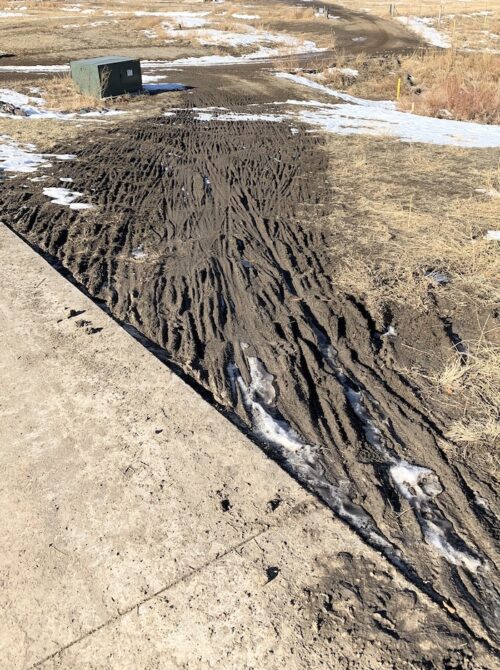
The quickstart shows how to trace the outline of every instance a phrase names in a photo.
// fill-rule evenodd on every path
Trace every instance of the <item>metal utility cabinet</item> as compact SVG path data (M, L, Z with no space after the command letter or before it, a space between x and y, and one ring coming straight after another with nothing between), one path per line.
M140 60L116 56L114 57L101 57L70 62L71 75L82 93L98 98L104 98L137 92L142 89L142 77Z

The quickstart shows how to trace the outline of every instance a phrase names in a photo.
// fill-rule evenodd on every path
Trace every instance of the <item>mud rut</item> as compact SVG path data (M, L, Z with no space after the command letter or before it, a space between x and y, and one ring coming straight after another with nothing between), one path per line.
M85 214L53 205L41 193L41 185L16 178L2 187L3 220L30 241L59 260L92 295L106 303L115 317L132 325L167 352L168 356L247 426L260 444L443 608L472 636L494 646L498 643L499 595L495 588L493 530L484 510L473 504L472 493L438 448L439 431L411 386L392 368L384 352L391 344L380 334L365 307L337 290L330 280L329 238L335 233L327 219L333 188L327 177L327 155L318 136L295 132L284 123L198 121L189 109L175 116L124 126L83 145L76 162L50 170L55 177L74 177L73 189L87 193L97 208Z

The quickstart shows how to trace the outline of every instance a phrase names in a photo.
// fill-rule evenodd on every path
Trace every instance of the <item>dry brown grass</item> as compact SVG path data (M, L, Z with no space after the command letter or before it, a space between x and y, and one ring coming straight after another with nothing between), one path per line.
M454 119L476 121L496 124L500 123L500 56L484 53L459 53L452 49L445 52L424 52L403 60L401 69L403 73L411 74L416 86L407 87L401 103L404 109L413 108L416 113L433 116L441 115L445 109ZM421 90L421 94L415 95L414 90Z
M467 322L463 349L451 351L449 357L440 358L428 352L428 367L400 371L418 383L433 404L440 397L454 407L454 418L448 426L448 439L463 453L479 444L491 446L500 439L500 334L485 317L500 304L500 264L499 243L484 239L486 230L497 229L500 219L500 200L477 191L500 188L500 166L495 151L470 150L410 145L391 140L350 137L331 139L332 180L337 206L332 216L331 252L335 269L332 279L335 286L362 301L382 325L387 310L412 310L416 316L434 310L437 301L444 301L451 319L457 314ZM428 275L431 270L443 273L450 281L442 286Z
M74 112L85 108L98 109L104 109L107 105L107 101L90 95L81 93L71 76L67 75L58 75L49 78L43 82L43 96L49 109L64 112Z
M317 81L357 96L372 99L396 99L398 78L402 81L400 107L422 115L450 117L459 120L470 120L491 124L500 124L500 57L493 54L460 52L452 49L433 51L421 50L399 61L395 58L386 59L360 54L355 57L348 57L341 51L336 52L329 66L319 65L317 74L310 76ZM359 70L359 77L353 77L341 71L346 67Z
M447 437L453 442L466 448L482 444L491 446L490 456L494 456L495 468L498 472L498 447L500 447L500 348L488 341L482 336L477 340L462 343L462 351L454 351L453 355L440 371L430 377L431 383L449 397L456 408L460 408L460 417L454 420L448 428ZM483 333L487 334L487 321L482 328Z

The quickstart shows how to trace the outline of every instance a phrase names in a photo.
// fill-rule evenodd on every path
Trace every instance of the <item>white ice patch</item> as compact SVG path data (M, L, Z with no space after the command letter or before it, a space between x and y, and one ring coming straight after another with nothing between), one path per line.
M238 388L251 421L253 432L257 438L269 445L286 463L288 467L300 481L316 492L335 512L380 550L390 553L394 551L392 546L378 530L373 522L363 509L354 503L345 492L341 483L334 485L326 477L318 457L318 447L307 443L284 419L276 417L273 409L276 393L273 375L268 372L260 360L254 357L248 357L248 362L251 380L250 385L245 383L237 367L233 364L228 365L228 372L234 392Z
M146 259L148 255L144 250L142 245L139 245L139 246L132 249L131 254L135 261L136 260L141 260Z
M39 167L46 166L50 166L50 164L42 154L36 153L34 145L29 144L22 146L8 137L2 135L0 138L0 171L23 173L35 172Z
M427 17L403 16L396 19L424 39L428 44L442 48L449 48L451 45L448 39L434 28L430 25L434 23L434 19Z
M43 194L50 198L53 204L64 206L69 206L70 209L79 210L92 209L93 205L86 203L74 202L83 196L81 192L71 191L68 189L60 187L49 187L43 189Z
M255 20L260 18L260 16L259 15L251 14L241 14L237 13L232 15L235 18L245 20Z
M20 65L0 65L0 72L8 72L31 73L35 74L40 73L53 73L68 72L70 69L69 65L29 65L24 66Z
M403 460L400 463L390 468L390 476L400 492L418 514L420 522L426 541L437 549L451 563L455 565L462 565L472 572L476 572L481 565L481 560L468 552L450 544L440 519L434 518L429 512L429 504L444 491L436 474L430 469L410 464Z
M484 236L484 239L492 241L500 241L500 230L488 230Z
M276 123L284 121L287 117L283 115L258 113L253 114L249 113L245 113L213 111L200 111L195 113L195 119L202 121L214 121L236 122L240 121L257 122L269 122Z

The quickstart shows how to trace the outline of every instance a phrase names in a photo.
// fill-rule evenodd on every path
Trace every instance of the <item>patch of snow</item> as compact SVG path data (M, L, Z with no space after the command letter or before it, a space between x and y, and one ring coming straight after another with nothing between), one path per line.
M433 500L443 492L443 488L437 476L431 469L412 464L400 458L394 450L389 447L377 423L391 424L389 418L382 415L374 398L356 380L351 378L339 364L336 351L323 333L313 326L317 339L319 348L332 373L343 388L348 403L361 424L366 441L378 451L389 470L390 476L398 491L409 503L421 527L426 541L435 547L450 563L462 565L474 573L483 564L474 551L467 549L461 539L455 533L452 525ZM369 413L366 403L367 398L377 414L373 416Z
M397 20L423 38L429 44L442 48L449 48L451 45L448 39L429 24L433 23L433 18L410 16L404 16L402 17L398 17Z
M50 198L52 203L57 205L66 206L73 210L93 209L93 204L74 202L83 196L81 192L71 191L68 189L60 187L47 187L43 189L43 194Z
M197 111L195 117L196 119L202 121L222 121L233 122L237 121L264 122L281 122L288 118L284 115L257 113L254 114L248 113L228 112L220 111Z
M232 15L235 18L245 20L254 20L262 18L258 15L250 14L241 14L237 13Z
M0 68L0 73L3 72L35 73L51 73L68 72L70 69L69 65L2 65Z
M317 90L329 96L337 98L351 104L328 104L315 101L304 102L290 100L287 104L303 108L297 113L301 120L330 132L345 135L359 134L395 137L407 142L416 142L463 147L491 148L500 147L500 126L422 116L396 110L395 102L387 101L372 101L354 97L310 80L302 76L279 72L277 76Z
M167 17L174 20L177 25L180 25L184 28L198 28L207 24L207 19L203 18L209 14L209 12L197 12L181 11L177 12L173 11L167 12L151 12L140 11L135 12L135 16L148 16Z
M273 375L267 371L262 362L254 357L247 357L251 380L249 385L244 381L237 366L233 363L228 364L228 373L234 394L240 394L252 425L253 434L268 446L276 456L285 462L286 466L301 482L314 491L344 520L381 551L391 553L394 549L363 509L351 500L344 489L343 482L332 483L326 477L318 457L318 447L306 442L276 411L274 405L276 394Z
M172 61L142 61L143 70L162 69L168 69L182 67L188 67L228 65L241 64L249 62L262 62L278 56L303 53L320 52L324 51L325 49L317 47L314 42L302 42L298 41L294 46L289 44L286 48L286 55L280 48L260 47L257 51L239 56L227 55L217 55L217 54L205 56L180 58Z
M417 512L426 541L437 549L451 564L465 566L472 574L481 566L482 562L479 558L471 553L452 544L446 534L447 526L437 515L429 514L430 504L444 490L436 474L430 469L410 464L403 460L390 468L390 476L400 492L410 504L413 509Z
M500 230L490 230L485 234L484 239L488 240L499 241L500 241Z
M29 144L21 146L20 144L14 141L9 137L2 135L0 137L0 171L23 173L35 172L40 166L50 166L50 164L42 154L36 153L34 145Z
M203 29L197 30L194 36L201 45L223 45L233 47L250 47L263 44L281 45L304 51L315 51L316 47L315 43L311 41L302 41L297 38L287 34L273 33L263 31L259 31L249 26L245 26L245 32L234 32L212 29ZM193 37L193 32L189 30L176 30L172 26L164 25L165 30L170 37L175 37L179 38L188 37Z
M147 257L148 255L144 250L142 245L138 245L140 246L133 248L131 253L132 257L136 260L141 260Z
M45 102L44 98L28 96L9 89L0 89L0 102L5 102L13 105L22 111L23 115L10 114L5 112L0 112L0 117L12 118L17 120L30 119L47 119L70 120L77 118L88 117L93 117L105 115L110 115L127 114L122 110L116 110L106 109L87 112L75 113L69 113L53 111L42 107Z
M391 324L387 329L387 331L383 333L382 333L381 337L395 337L397 336L397 332L393 326Z

